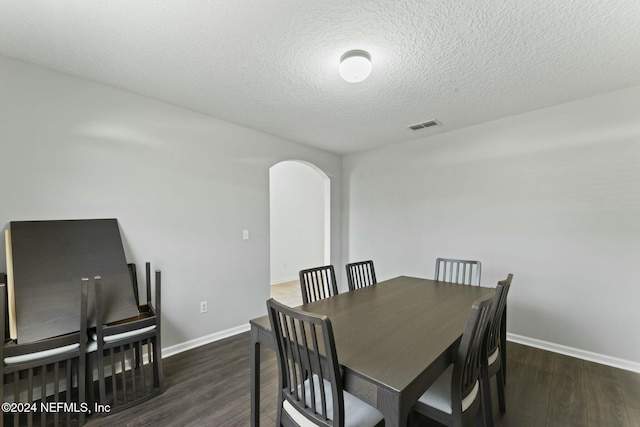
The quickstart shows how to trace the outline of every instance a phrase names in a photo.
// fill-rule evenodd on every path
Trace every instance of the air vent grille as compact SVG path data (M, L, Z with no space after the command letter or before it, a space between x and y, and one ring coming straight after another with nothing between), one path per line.
M411 125L408 126L408 128L414 131L434 126L442 124L439 121L435 120L430 120L428 121L419 123Z

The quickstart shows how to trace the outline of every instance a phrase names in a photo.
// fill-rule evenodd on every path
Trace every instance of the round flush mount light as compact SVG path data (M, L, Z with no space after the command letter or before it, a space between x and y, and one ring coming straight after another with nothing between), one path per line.
M345 81L353 83L360 82L366 79L370 74L372 70L371 57L369 53L363 50L352 50L343 54L340 60L339 73L340 75Z

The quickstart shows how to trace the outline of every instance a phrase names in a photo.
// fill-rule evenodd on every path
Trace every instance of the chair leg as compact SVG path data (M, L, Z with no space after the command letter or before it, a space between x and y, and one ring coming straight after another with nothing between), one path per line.
M105 376L104 371L105 367L104 360L104 355L96 354L95 359L97 363L99 389L98 396L98 400L100 404L106 404L106 395ZM116 375L112 364L111 370L112 368L112 376Z
M159 347L159 340L155 338L152 339L153 345L153 373L154 387L157 387L162 393L164 390L164 378L162 364L162 359L161 350Z
M485 422L484 412L481 407L477 412L476 417L476 426L479 427L487 427L486 423Z
M497 386L499 405L500 412L503 414L506 412L505 395L505 386L504 375L501 367L497 372Z
M480 369L481 371L482 395L484 407L483 409L485 421L486 426L493 427L493 421L491 395L490 379L488 375L488 368L484 367Z
M476 412L476 418L475 416L476 426L479 427L487 427L486 421L485 404L486 400L485 399L485 394L483 389L481 389L480 392L480 397L481 399L480 406Z
M86 385L87 381L86 376L87 372L86 363L86 353L81 358L81 362L77 366L78 390L78 400L79 404L83 402L87 402L87 394ZM79 426L83 426L85 416L84 412L80 411L78 420ZM72 384L67 384L69 390L70 389ZM66 393L70 393L68 389Z

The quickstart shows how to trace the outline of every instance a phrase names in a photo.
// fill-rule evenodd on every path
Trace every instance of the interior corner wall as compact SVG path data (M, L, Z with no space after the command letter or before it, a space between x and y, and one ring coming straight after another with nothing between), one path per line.
M492 287L509 273L515 274L508 301L508 332L585 353L601 355L640 367L640 346L637 339L640 322L640 287L637 274L640 254L640 87L633 87L459 130L350 155L343 158L343 260L374 259L379 280L405 274L433 278L436 257L446 257L482 260L482 284Z
M324 265L325 227L325 178L310 165L295 161L286 161L273 166L270 170L270 245L271 285L297 280L299 270Z
M269 168L279 162L292 159L307 161L321 168L331 178L332 262L341 262L341 157L151 99L0 56L0 226L5 227L10 221L91 218L118 218L128 261L140 264L150 260L153 268L162 269L163 323L163 347L177 346L247 324L251 318L266 314L265 302L269 295ZM5 271L4 245L0 245L0 271ZM208 313L199 313L199 301L208 300ZM242 240L243 229L250 230L250 240Z

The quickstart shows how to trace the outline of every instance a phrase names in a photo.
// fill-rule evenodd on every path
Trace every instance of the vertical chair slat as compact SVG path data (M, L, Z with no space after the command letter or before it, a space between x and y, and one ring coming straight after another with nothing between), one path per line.
M41 383L40 396L41 402L47 402L46 395L47 373L47 365L42 363L41 368ZM41 425L43 427L46 423L46 415L44 411L41 411L40 415Z
M122 384L123 396L123 400L124 404L128 403L128 399L127 386L126 377L125 354L125 349L127 348L123 345L118 347L120 355L121 376Z
M19 373L20 372L16 371L13 374L13 392L14 390L13 396L14 402L20 402L19 395Z
M329 266L318 267L299 271L300 285L304 305L305 304L329 297L337 294L338 293L333 266L329 265Z
M134 345L130 344L129 347L131 370L132 393L132 399L135 400L137 395L136 390L136 373L137 369L135 361L135 353L134 349L135 349Z
M307 347L308 339L306 331L306 326L303 322L299 322L301 334L301 346L303 350L305 356L305 362L309 373L313 372L312 371L311 366L312 363L310 355ZM315 390L312 386L310 389L311 393L311 401L315 402L316 397L315 396ZM304 376L313 382L313 377L308 374Z
M109 356L111 364L111 378L113 399L112 404L114 408L118 406L117 392L116 377L116 367L114 353L114 349L113 347L109 349Z
M322 364L320 351L318 343L317 331L315 325L309 324L312 334L313 353L315 356L315 365L317 369L318 374L317 375L320 391L321 405L321 412L319 412L325 420L328 419L327 407L325 390L324 381L324 375L322 369ZM311 386L312 390L316 388L311 380ZM315 408L317 413L318 413L317 408ZM315 405L315 399L314 401L314 407Z
M140 366L140 385L142 388L142 395L146 394L146 382L144 373L145 369L144 356L144 345L139 340L136 344L136 348L138 349L138 359L139 357L138 363ZM151 363L151 355L149 355L149 363Z
M295 319L288 317L288 324L290 328L289 333L289 337L291 345L292 351L292 358L294 365L302 367L301 361L300 350L300 346L298 343L298 339L296 327L295 323ZM299 376L294 377L294 384L297 386L303 383L304 379L306 375L301 367L298 372ZM304 387L301 387L302 393L302 400L305 401L306 399L306 391Z
M323 278L322 282L323 290L323 298L330 296L328 289L330 285L330 278L327 270L323 270L322 273Z
M324 298L322 292L322 276L320 272L315 272L313 276L314 276L314 280L316 292L315 295L315 300L322 299Z
M66 397L65 401L68 403L72 402L71 401L72 381L71 377L72 371L71 364L72 366L71 360L67 359L65 362L66 367L65 368L65 376L66 394L65 392Z
M55 362L53 367L54 371L53 375L54 383L53 402L59 402L59 395L60 373L60 362ZM58 411L54 411L54 425L58 426L59 420L59 415Z
M29 368L27 374L27 398L30 403L34 400L33 390L34 370L36 368Z
M304 336L304 324L293 317L288 317L293 327L293 344L296 349L296 353L297 359L294 359L294 363L298 366L301 373L298 385L303 391L303 401L306 401L307 398L305 394L307 389L304 386L304 380L310 378L310 368L304 366L303 357L303 353L305 353L306 348L306 344L302 337ZM315 401L315 391L312 387L310 390L311 398L310 396L311 401ZM296 321L298 326L296 329Z
M350 291L372 285L377 283L374 265L372 260L348 263L346 269L348 285Z
M71 362L68 358L64 363L65 365L64 369L65 375L65 387L66 385L65 394L65 401L68 405L71 401L72 386L71 379ZM71 412L67 412L65 415L65 419L66 425L69 425L71 420Z
M480 285L481 267L481 263L477 261L456 259L436 258L435 276L435 280L440 281L448 282L471 285Z
M34 384L34 368L29 368L27 374L27 402L33 402L34 400L33 390ZM27 416L27 425L33 425L33 414L30 410Z

